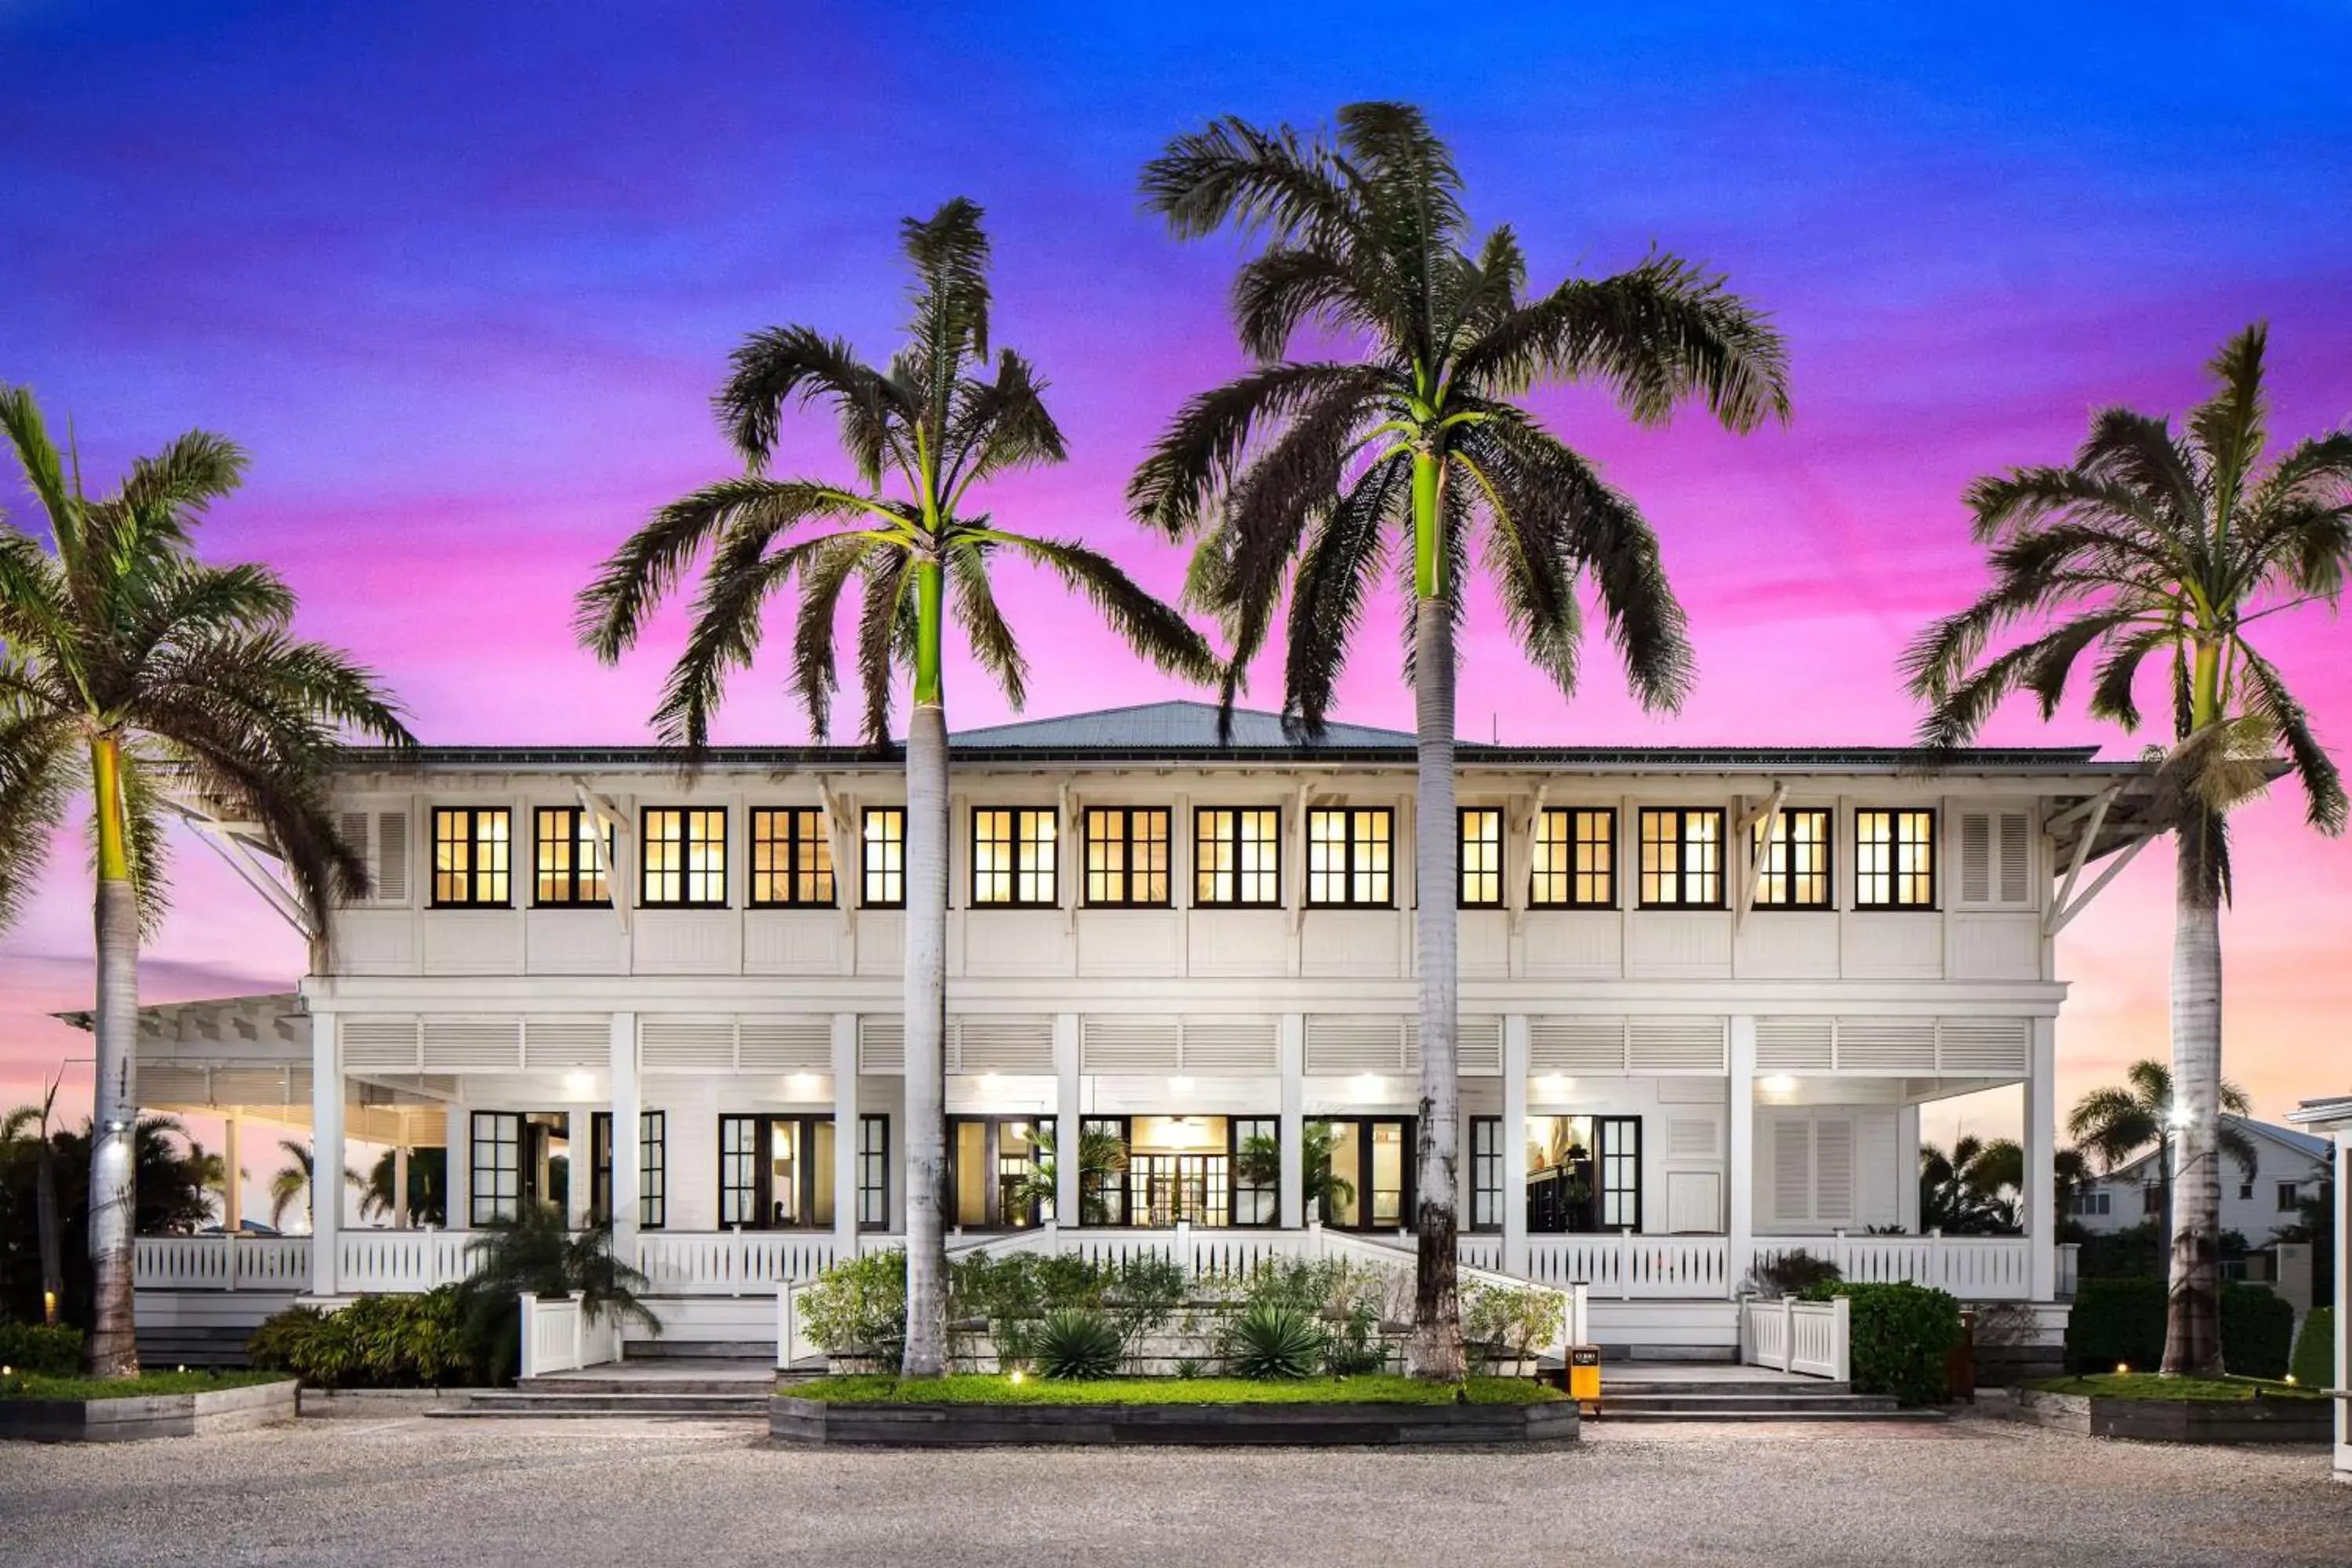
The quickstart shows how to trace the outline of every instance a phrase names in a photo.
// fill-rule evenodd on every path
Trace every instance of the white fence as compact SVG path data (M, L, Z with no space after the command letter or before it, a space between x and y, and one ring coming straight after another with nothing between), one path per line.
M1844 1279L1857 1283L1911 1283L1945 1290L1964 1300L2029 1300L2032 1293L2032 1240L2026 1237L1853 1236L1842 1232L1825 1236L1782 1236L1759 1239L1754 1252L1759 1266L1800 1250L1836 1265Z
M1745 1364L1847 1382L1851 1372L1850 1299L1840 1297L1825 1303L1801 1302L1788 1297L1775 1300L1748 1300L1741 1306L1740 1358Z
M311 1247L308 1237L262 1237L228 1233L214 1236L135 1237L133 1245L134 1282L140 1288L201 1290L307 1290L311 1279Z
M340 1294L419 1293L464 1279L472 1269L471 1250L485 1233L415 1230L342 1231L337 1237L337 1279Z
M718 1295L763 1295L783 1284L814 1279L835 1260L835 1238L830 1233L737 1231L712 1233L645 1232L638 1238L636 1266L649 1279L643 1293L662 1296Z
M1727 1278L1727 1245L1726 1237L1594 1234L1529 1237L1528 1246L1528 1272L1534 1280L1560 1288L1581 1282L1601 1298L1727 1299L1736 1281Z
M544 1299L526 1293L520 1296L520 1377L527 1379L620 1361L621 1339L617 1315L609 1313L593 1323L576 1298Z

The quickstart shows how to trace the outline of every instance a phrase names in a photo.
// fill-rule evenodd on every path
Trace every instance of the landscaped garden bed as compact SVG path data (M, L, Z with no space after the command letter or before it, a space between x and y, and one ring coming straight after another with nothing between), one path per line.
M2330 1441L2333 1432L2333 1401L2323 1394L2291 1384L2237 1377L2211 1380L2165 1378L2150 1373L2106 1373L2062 1377L2017 1391L2013 1409L2020 1417L2048 1427L2094 1436L2210 1444Z
M295 1419L298 1383L281 1373L260 1372L150 1372L131 1379L96 1380L61 1375L15 1373L0 1377L0 1437L51 1441L126 1441L232 1431Z
M1196 1378L1053 1379L962 1373L927 1384L904 1384L887 1375L833 1377L782 1390L771 1405L771 1431L778 1439L795 1444L935 1447L1007 1445L1364 1446L1557 1445L1577 1439L1577 1406L1551 1390L1524 1379L1473 1378L1460 1387L1384 1374L1293 1379Z

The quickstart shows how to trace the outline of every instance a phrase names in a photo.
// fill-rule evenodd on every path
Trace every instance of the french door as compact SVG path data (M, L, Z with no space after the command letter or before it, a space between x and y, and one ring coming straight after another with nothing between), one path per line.
M1329 1118L1318 1120L1328 1139L1328 1180L1318 1180L1316 1171L1307 1172L1308 1191L1318 1194L1318 1208L1323 1223L1341 1230L1394 1230L1411 1224L1414 1198L1415 1118Z

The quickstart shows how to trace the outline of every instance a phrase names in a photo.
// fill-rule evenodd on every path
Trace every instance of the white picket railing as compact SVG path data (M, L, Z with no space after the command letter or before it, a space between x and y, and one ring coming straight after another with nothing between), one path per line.
M133 1276L136 1288L206 1290L303 1290L309 1287L311 1270L311 1241L307 1237L267 1237L228 1234L181 1237L139 1237L133 1241Z
M1849 1298L1839 1297L1826 1302L1801 1302L1789 1297L1772 1300L1749 1300L1741 1304L1740 1360L1746 1364L1845 1382L1851 1373L1851 1305Z
M519 1297L520 1352L520 1375L523 1380L618 1362L623 1357L617 1316L610 1313L593 1322L576 1298L541 1298L525 1292Z
M1730 1292L1727 1271L1727 1240L1720 1236L1651 1236L1625 1233L1529 1236L1528 1243L1528 1272L1534 1280L1562 1287L1581 1282L1601 1298L1727 1299Z
M2032 1292L2032 1238L2024 1237L1854 1236L1841 1232L1826 1236L1780 1236L1759 1239L1754 1251L1759 1267L1799 1250L1837 1265L1843 1279L1854 1283L1911 1283L1945 1290L1964 1300L2029 1300Z
M835 1260L836 1250L833 1233L731 1231L712 1233L645 1232L638 1237L636 1266L648 1279L642 1293L661 1296L715 1295L762 1295L782 1285L814 1279Z
M487 1237L487 1232L385 1229L340 1232L337 1247L337 1288L341 1294L420 1293L462 1280L472 1271L472 1248Z

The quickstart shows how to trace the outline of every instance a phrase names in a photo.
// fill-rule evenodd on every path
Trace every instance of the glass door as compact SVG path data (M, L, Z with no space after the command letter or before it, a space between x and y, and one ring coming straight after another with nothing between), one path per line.
M730 1115L719 1118L720 1216L721 1228L817 1229L831 1227L835 1216L834 1126L831 1116Z
M1413 1201L1414 1118L1352 1118L1318 1120L1320 1150L1311 1144L1306 1152L1311 1165L1307 1173L1308 1195L1316 1201L1324 1223L1340 1230L1392 1230L1409 1225Z
M947 1214L951 1226L977 1230L1030 1228L1039 1223L1036 1122L1030 1117L951 1117L950 1124Z

